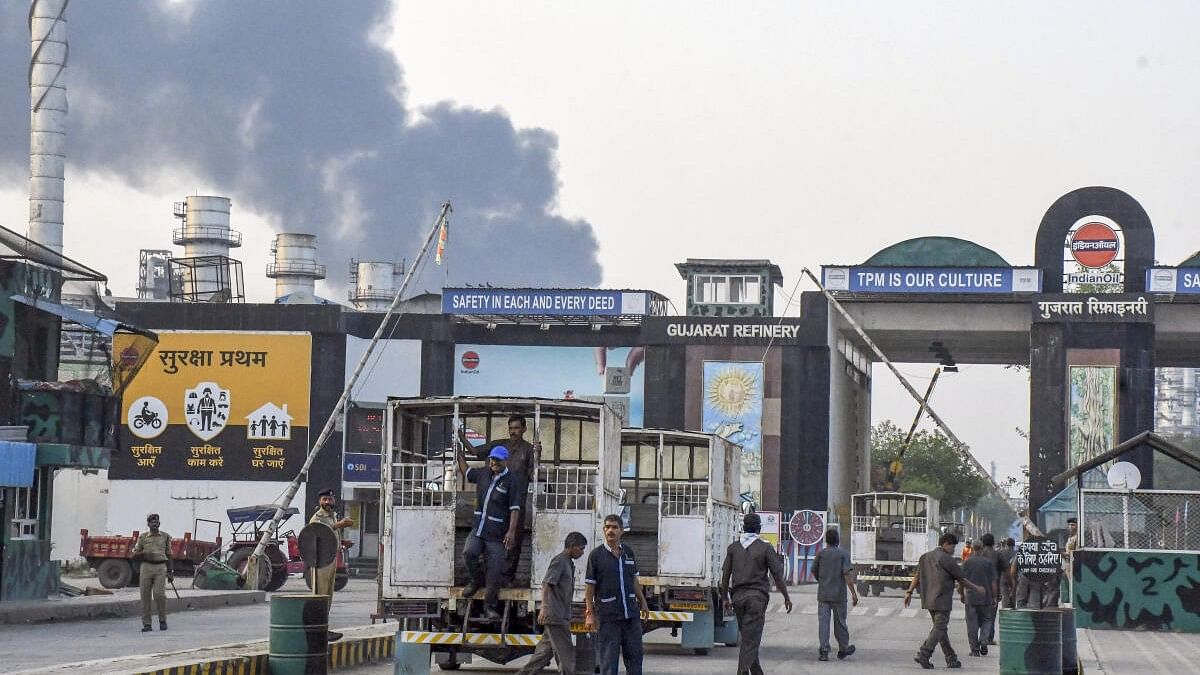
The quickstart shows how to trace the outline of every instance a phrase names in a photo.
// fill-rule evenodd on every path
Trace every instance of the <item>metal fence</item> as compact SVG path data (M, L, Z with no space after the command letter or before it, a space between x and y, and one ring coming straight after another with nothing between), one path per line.
M538 490L536 504L537 510L590 510L594 508L598 470L597 466L582 466L564 465L562 466L543 466L538 468Z
M1082 489L1080 493L1081 520L1079 524L1080 546L1095 549L1159 550L1200 552L1200 511L1200 492L1185 491Z

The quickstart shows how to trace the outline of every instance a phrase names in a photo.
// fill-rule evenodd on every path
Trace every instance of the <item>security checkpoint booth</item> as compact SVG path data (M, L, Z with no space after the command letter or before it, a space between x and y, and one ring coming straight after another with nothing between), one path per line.
M1063 484L1074 477L1078 492L1078 547L1071 557L1071 599L1078 628L1200 632L1200 515L1192 514L1200 505L1200 490L1168 489L1141 489L1142 477L1135 465L1120 460L1130 452L1150 450L1157 456L1160 477L1164 467L1184 482L1200 481L1200 455L1148 430L1054 478L1055 484Z

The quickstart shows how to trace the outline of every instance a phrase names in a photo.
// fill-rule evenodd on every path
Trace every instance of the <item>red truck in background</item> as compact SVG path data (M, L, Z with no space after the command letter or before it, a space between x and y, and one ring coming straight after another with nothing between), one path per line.
M131 536L115 535L92 536L87 529L81 529L80 554L97 573L98 579L102 586L111 590L137 584L137 568L132 561L133 551L140 532L134 531ZM221 524L216 521L198 519L194 522L193 531L201 521L217 525L217 536L215 541L206 541L193 538L192 532L185 532L182 538L173 538L171 542L171 566L174 574L191 576L198 565L222 547Z

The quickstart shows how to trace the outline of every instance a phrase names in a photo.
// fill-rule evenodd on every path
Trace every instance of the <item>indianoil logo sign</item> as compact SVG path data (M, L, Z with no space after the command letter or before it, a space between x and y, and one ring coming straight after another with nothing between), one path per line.
M1090 220L1074 231L1069 240L1069 248L1072 256L1076 262L1085 267L1093 269L1103 268L1115 260L1119 252L1120 244L1117 234L1112 227L1102 222Z
M464 372L477 372L477 370L481 360L477 352L473 351L465 351L461 357L461 364L464 368Z

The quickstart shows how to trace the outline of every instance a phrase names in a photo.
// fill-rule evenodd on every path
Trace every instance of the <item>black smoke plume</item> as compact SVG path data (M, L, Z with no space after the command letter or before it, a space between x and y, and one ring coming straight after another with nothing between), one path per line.
M414 114L405 104L403 71L392 55L371 38L391 20L388 1L313 2L214 0L183 2L74 0L67 10L70 43L68 173L106 172L135 187L147 185L161 173L181 169L207 181L213 193L233 197L235 229L239 207L275 216L282 231L316 233L332 284L344 286L350 257L371 260L411 257L444 198L454 204L448 262L450 284L588 286L601 280L592 225L554 215L558 190L555 135L542 129L516 129L505 114L442 103ZM28 1L0 0L0 178L24 185L28 164ZM431 264L414 289L440 289L444 271ZM237 251L233 255L256 261L267 252ZM169 241L164 222L164 242L139 242L136 247L158 248ZM446 43L446 51L470 49L470 44ZM262 274L257 265L247 265L246 274ZM165 205L184 195L162 195ZM135 246L131 243L128 264L134 264Z

